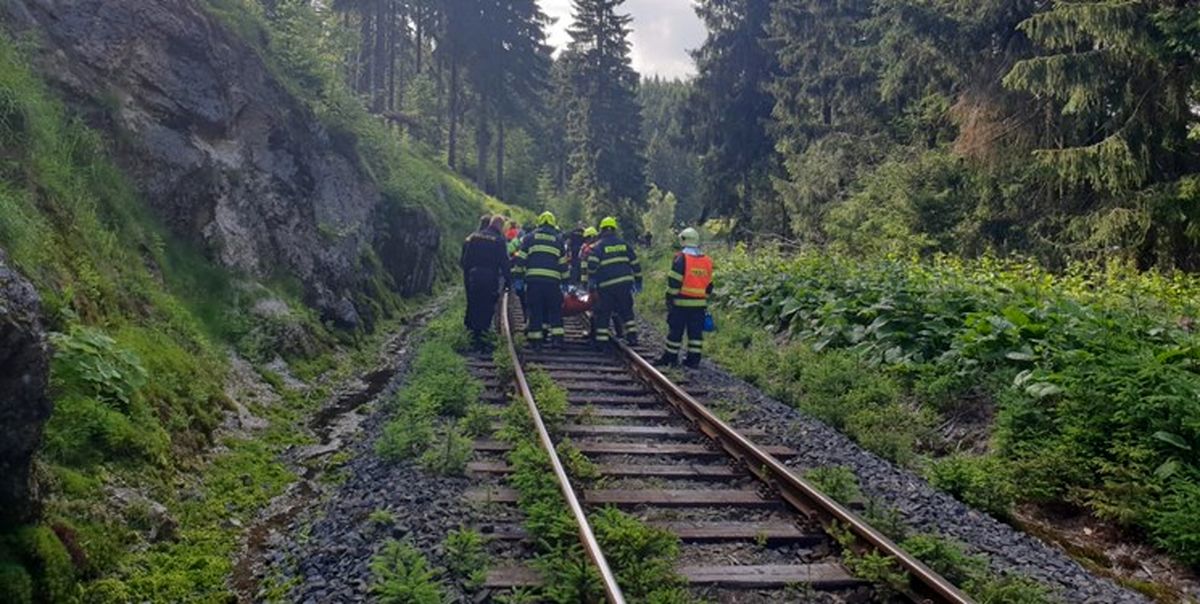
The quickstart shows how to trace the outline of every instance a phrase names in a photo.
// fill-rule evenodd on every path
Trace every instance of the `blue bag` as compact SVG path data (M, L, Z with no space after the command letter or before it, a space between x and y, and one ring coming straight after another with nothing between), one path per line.
M704 332L715 332L716 328L715 321L711 313L706 313L704 324Z

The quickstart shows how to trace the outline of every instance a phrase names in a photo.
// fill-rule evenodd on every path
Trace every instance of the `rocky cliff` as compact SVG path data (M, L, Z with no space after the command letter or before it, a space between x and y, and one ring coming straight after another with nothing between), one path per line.
M46 393L48 374L48 355L45 335L42 325L39 298L33 286L9 266L4 253L0 250L0 425L3 429L0 433L0 529L26 522L37 515L33 484L30 478L30 462L41 441L43 425L50 415L52 408Z
M37 68L94 128L110 137L114 160L129 175L143 197L174 235L199 243L215 261L254 278L293 277L304 284L306 302L344 328L361 323L354 296L374 277L363 258L372 248L403 294L425 291L431 286L439 242L437 226L426 212L387 204L360 161L352 137L331 135L273 74L254 49L222 26L192 0L4 0L0 10L12 29L33 32Z

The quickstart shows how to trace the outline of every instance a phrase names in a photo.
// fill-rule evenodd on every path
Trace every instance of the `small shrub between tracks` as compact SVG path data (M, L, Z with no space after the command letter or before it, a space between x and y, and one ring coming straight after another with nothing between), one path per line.
M392 540L386 543L378 554L373 557L370 563L370 568L375 580L370 590L380 604L442 604L445 600L443 588L436 571L432 569L423 554L409 543Z

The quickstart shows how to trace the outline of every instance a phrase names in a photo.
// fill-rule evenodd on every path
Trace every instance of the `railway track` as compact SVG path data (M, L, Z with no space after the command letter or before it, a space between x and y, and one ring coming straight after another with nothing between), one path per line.
M586 513L609 505L627 511L647 524L676 534L683 545L677 571L697 597L705 601L744 603L798 601L867 601L877 599L874 586L853 576L842 562L841 549L830 536L831 529L852 536L856 553L877 552L892 556L910 579L901 595L914 602L963 603L972 601L954 586L902 550L855 515L788 470L781 462L796 452L770 443L766 434L732 429L700 401L712 393L688 390L682 377L677 384L647 362L638 351L619 343L609 351L594 351L586 341L587 324L583 318L568 320L568 344L561 349L516 350L514 333L523 323L519 305L503 301L501 344L514 351L517 403L524 402L537 418L537 407L524 376L526 368L535 366L548 373L568 394L567 422L552 436L538 417L535 424L543 449L554 451L554 437L567 438L598 467L601 477L586 484L572 482L555 454L551 455L561 491L579 527L580 541L601 576L609 602L626 601L586 520ZM520 561L530 558L531 537L521 529L516 493L503 482L510 468L503 458L512 445L492 439L475 442L475 457L467 469L480 483L468 496L488 509L489 527L496 555L507 560L491 570L485 586L497 591L538 585L539 575ZM500 406L509 400L510 385L501 383L489 357L469 361L487 388L486 401Z

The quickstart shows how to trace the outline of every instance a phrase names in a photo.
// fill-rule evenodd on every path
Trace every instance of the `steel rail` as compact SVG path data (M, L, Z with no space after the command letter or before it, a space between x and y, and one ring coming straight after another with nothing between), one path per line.
M944 604L974 604L974 600L862 519L858 515L823 493L811 483L797 475L775 457L742 435L681 388L625 343L615 342L633 372L662 396L685 417L729 454L740 461L761 480L775 489L794 508L819 520L828 528L837 525L846 527L858 541L860 552L873 550L895 559L909 577L909 596L916 601Z
M599 571L608 602L612 604L625 604L625 599L574 490L539 411L518 356L508 313L510 296L503 294L500 314L501 328L505 336L507 349L513 364L515 379L521 395L525 402L542 446L549 458L560 490L579 528L579 537L585 552Z

